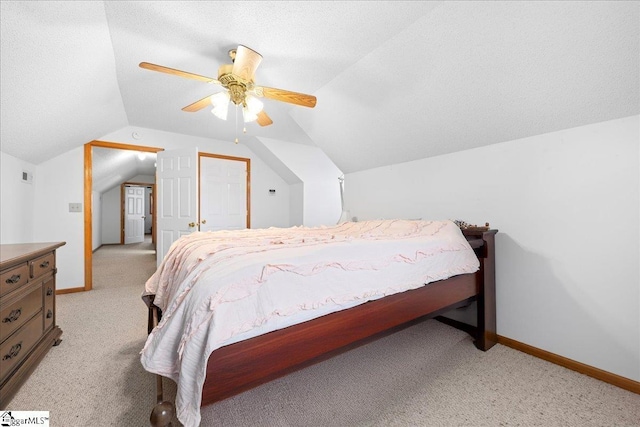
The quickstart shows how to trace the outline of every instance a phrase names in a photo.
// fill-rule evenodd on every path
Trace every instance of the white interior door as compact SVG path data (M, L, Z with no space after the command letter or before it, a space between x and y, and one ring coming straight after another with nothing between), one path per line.
M145 203L145 191L144 187L134 186L125 186L125 244L140 243L144 241Z
M248 216L247 203L247 162L240 160L236 160L204 156L200 156L200 231L209 231L235 229L244 229L248 227L247 220Z
M157 204L156 212L158 232L156 236L157 240L157 264L159 265L167 253L172 243L182 236L197 231L198 217L198 148L189 148L180 150L162 151L157 153L157 174L156 181L158 185Z

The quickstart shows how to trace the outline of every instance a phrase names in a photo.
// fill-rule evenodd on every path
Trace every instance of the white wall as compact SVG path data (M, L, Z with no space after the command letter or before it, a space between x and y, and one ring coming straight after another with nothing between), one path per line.
M299 226L304 224L304 183L290 184L290 226Z
M32 164L18 159L8 154L0 152L0 177L1 181L0 202L0 243L5 244L33 242L34 212L34 199L36 180L36 166ZM33 174L33 181L31 185L22 181L22 171Z
M304 226L332 225L337 223L341 212L338 176L339 177L343 174L319 147L286 142L267 138L258 139L271 151L303 182L303 222ZM295 200L300 201L298 196Z
M101 215L102 219L101 224L102 244L121 244L121 189L119 185L107 191L102 194L102 202Z
M92 191L92 251L94 251L100 247L103 243L102 232L102 195L96 191Z
M84 147L79 147L41 164L37 166L37 179L35 190L34 241L45 242L65 241L66 245L59 248L56 253L56 262L58 269L58 273L56 277L56 285L57 289L84 287L84 212L69 212L69 203L79 203L84 207Z
M139 183L143 183L154 184L157 178L153 175L137 175L132 178L126 180L125 182Z
M486 221L499 230L497 237L497 322L498 334L634 380L640 380L640 229L640 193L639 116L625 118L489 146L457 153L349 174L345 178L345 207L361 219L386 218L460 219L481 225Z
M152 189L151 187L145 187L145 195L144 210L145 214L144 227L144 234L151 234L153 227L153 215L151 211L152 204L151 200L153 196Z
M288 184L261 160L256 156L252 154L251 161L251 228L288 227L290 223L289 212L290 197ZM272 197L269 193L270 189L276 189L276 195Z

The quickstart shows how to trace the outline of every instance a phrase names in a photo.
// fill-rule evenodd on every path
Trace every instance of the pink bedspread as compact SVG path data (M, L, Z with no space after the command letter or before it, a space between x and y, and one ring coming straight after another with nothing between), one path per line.
M163 319L149 336L141 354L141 362L147 371L171 378L178 384L176 403L178 418L187 427L199 425L201 396L207 362L212 351L223 346L386 296L415 288L456 275L475 272L480 265L473 251L457 226L451 221L378 220L342 224L330 227L301 227L193 233L174 242L159 268L145 285L145 294L155 294L154 303L163 310Z

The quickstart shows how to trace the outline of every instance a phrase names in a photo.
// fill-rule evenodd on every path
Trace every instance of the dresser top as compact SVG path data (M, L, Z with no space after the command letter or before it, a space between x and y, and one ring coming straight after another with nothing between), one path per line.
M0 269L4 269L52 251L66 244L66 242L45 242L41 243L6 244L0 245Z

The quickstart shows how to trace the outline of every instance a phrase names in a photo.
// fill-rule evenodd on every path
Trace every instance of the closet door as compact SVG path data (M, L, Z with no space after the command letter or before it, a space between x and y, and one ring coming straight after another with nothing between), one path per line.
M199 167L200 173L200 231L207 231L241 229L249 228L248 186L249 168L249 159L208 155L200 152L200 163Z

